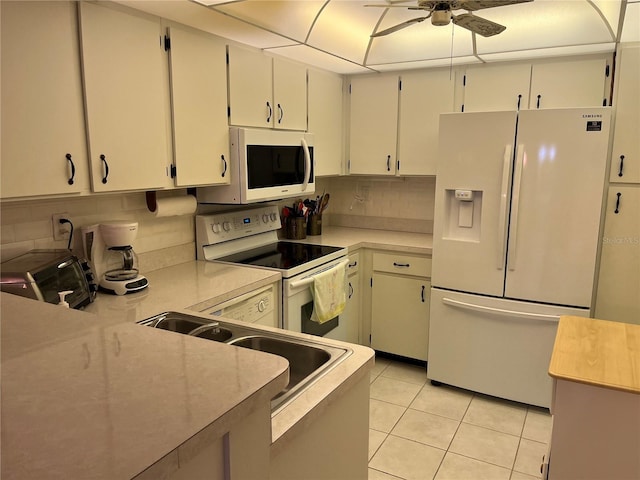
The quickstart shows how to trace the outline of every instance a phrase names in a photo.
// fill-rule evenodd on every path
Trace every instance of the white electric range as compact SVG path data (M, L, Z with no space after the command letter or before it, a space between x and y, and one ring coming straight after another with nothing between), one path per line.
M278 240L278 231L282 228L278 206L270 205L226 212L196 216L197 259L279 271L283 277L281 309L282 313L282 327L289 330L323 336L343 341L346 330L346 326L339 316L323 324L319 324L310 320L313 304L311 290L314 275L332 268L347 268L347 248L334 246Z

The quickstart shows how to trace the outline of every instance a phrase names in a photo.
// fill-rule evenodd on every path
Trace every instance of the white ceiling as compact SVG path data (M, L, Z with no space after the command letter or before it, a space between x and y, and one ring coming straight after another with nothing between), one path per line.
M125 0L120 3L189 25L229 39L341 74L348 74L543 57L606 52L613 51L617 42L640 42L640 0L538 0L528 3L484 9L473 13L506 26L506 32L485 39L453 24L439 27L431 25L429 20L408 27L386 36L371 38L371 34L412 18L425 16L427 12L397 8L371 8L363 5L381 3L387 0L196 0L143 1ZM418 0L409 0L406 6L416 5Z

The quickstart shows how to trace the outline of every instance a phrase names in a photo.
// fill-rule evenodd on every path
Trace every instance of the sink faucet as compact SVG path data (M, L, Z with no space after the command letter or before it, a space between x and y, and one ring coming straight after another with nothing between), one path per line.
M212 329L214 334L218 333L220 332L219 327L219 322L215 321L204 325L202 325L189 332L188 335L195 336L207 330Z

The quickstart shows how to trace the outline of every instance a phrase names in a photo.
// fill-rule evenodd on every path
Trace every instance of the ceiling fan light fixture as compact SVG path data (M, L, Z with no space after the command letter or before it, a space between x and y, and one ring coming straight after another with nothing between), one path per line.
M437 26L445 26L449 24L451 19L452 14L450 10L435 10L432 12L431 21L432 25Z

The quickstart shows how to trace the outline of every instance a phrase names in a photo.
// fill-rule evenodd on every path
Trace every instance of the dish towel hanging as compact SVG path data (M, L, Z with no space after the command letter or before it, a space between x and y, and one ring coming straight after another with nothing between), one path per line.
M332 319L342 313L345 309L347 297L347 271L346 266L347 262L344 262L334 267L313 276L314 281L311 291L313 298L313 309L311 317L312 321L322 324Z

